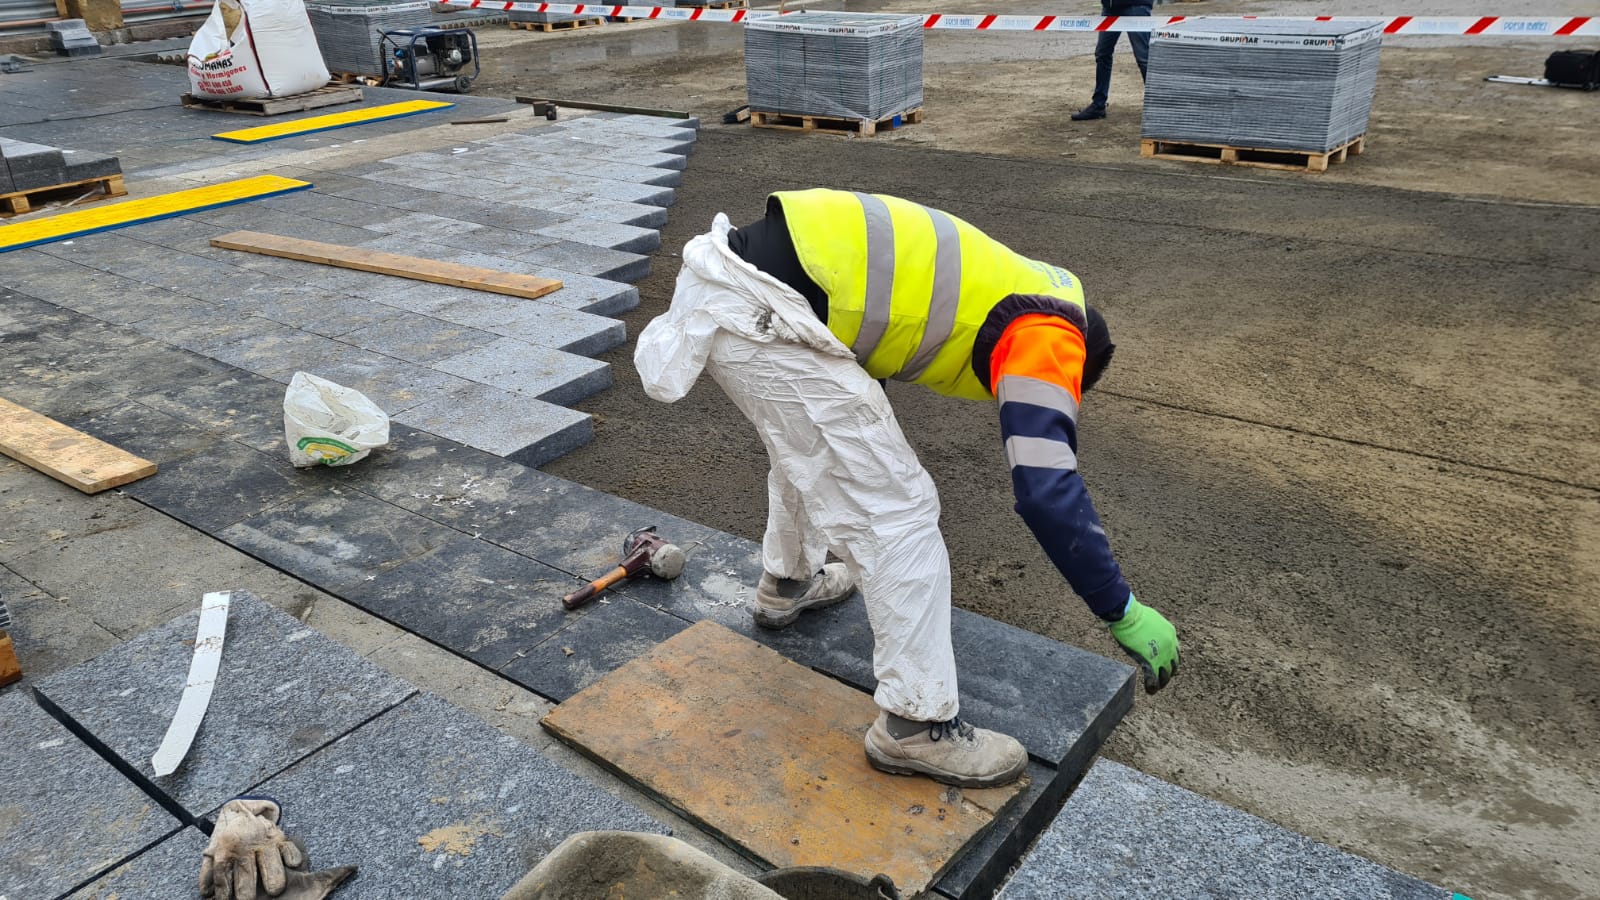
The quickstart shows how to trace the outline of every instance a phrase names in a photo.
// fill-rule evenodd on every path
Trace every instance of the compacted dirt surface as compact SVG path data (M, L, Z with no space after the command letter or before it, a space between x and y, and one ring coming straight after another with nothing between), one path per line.
M819 185L900 194L963 216L1023 253L1072 268L1109 319L1119 350L1109 377L1084 402L1081 457L1086 478L1135 592L1176 621L1184 642L1184 673L1165 693L1140 698L1105 753L1150 773L1473 897L1600 897L1600 759L1593 748L1600 720L1600 390L1600 167L1593 149L1596 95L1482 83L1483 74L1538 74L1550 44L1432 44L1414 39L1385 48L1370 152L1323 177L1137 160L1137 78L1124 50L1109 121L1081 129L1063 120L1087 95L1084 40L1052 37L1059 54L1012 40L936 35L929 40L929 123L865 141L717 125L710 116L743 102L738 35L706 26L612 26L565 40L502 38L480 90L670 107L708 116L629 334L667 308L682 244L724 211L740 223L758 216L767 191ZM1118 652L1014 516L993 405L949 400L910 385L889 386L900 421L941 489L958 605L1101 653ZM609 355L617 385L584 404L597 418L597 440L548 470L753 539L764 527L766 457L752 430L709 380L676 406L643 397L627 345ZM1214 4L1219 11L1281 12L1293 2ZM1433 2L1425 12L1469 15L1507 11Z

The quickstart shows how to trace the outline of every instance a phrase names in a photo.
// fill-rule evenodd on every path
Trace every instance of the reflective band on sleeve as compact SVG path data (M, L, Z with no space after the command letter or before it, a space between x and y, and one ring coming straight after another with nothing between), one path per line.
M1016 375L1005 375L1000 380L996 394L1000 403L1017 402L1061 411L1076 424L1079 404L1067 388L1041 379Z
M891 214L887 206L881 199L865 193L854 193L864 208L867 237L867 267L863 319L859 332L851 348L859 362L864 365L876 349L887 329L892 298L895 268L895 242Z
M953 330L960 299L962 272L962 260L960 236L955 224L947 215L936 210L926 209L933 223L937 241L935 269L928 318L917 352L906 367L894 377L901 380L911 381L921 376L938 354Z
M1064 442L1043 438L1012 436L1005 441L1006 452L1011 468L1022 466L1072 471L1078 467L1075 454L1069 445Z

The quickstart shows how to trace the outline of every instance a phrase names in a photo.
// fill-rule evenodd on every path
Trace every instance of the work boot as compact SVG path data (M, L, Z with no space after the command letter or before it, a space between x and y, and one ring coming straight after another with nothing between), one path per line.
M1071 121L1081 121L1102 119L1106 118L1106 106L1092 103L1079 111L1070 115Z
M826 608L848 598L855 586L844 563L828 563L815 576L805 581L778 578L768 573L764 573L758 586L754 614L756 623L763 627L777 629L789 626L806 610Z
M1028 753L1016 739L1000 733L975 727L956 718L945 722L913 723L882 711L866 735L865 746L869 762L877 769L894 774L924 774L941 783L970 788L994 787L1008 784L1020 777L1027 765ZM890 729L906 732L908 724L918 726L910 735L896 738Z

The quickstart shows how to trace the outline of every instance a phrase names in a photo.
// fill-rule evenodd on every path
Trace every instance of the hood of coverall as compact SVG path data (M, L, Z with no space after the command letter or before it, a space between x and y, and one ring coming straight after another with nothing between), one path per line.
M800 294L736 256L727 246L732 224L725 214L716 215L711 231L691 239L682 252L683 262L669 311L651 321L639 335L634 360L647 396L670 404L686 395L704 369L713 338L720 329L733 332L756 341L805 344L825 354L853 359L851 351L818 319Z

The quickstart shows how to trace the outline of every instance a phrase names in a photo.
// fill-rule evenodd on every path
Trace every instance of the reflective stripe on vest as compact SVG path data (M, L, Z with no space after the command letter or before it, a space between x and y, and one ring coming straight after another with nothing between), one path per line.
M851 348L859 362L863 365L876 349L888 327L895 273L895 253L894 230L890 211L882 200L869 194L855 193L865 212L867 240L867 267L865 307L861 328Z
M928 208L937 238L936 260L932 293L927 325L916 353L903 371L893 377L912 382L924 373L953 331L961 295L962 259L960 236L955 224L946 214Z

